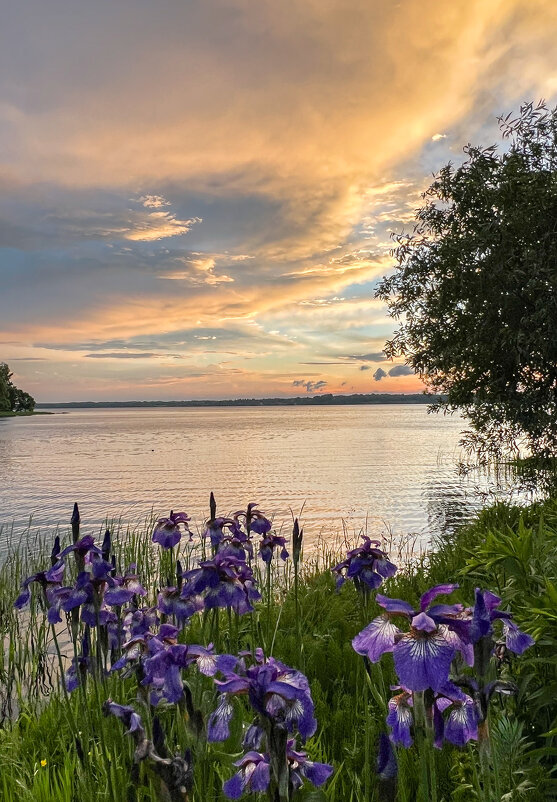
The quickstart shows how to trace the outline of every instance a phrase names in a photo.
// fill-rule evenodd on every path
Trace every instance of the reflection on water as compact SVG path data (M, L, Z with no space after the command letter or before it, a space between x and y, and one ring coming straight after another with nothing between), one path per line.
M78 499L86 525L93 531L100 529L106 517L119 517L134 523L152 510L165 515L171 509L184 509L200 524L207 516L208 496L214 490L221 514L231 513L253 500L287 527L303 506L306 537L310 541L339 532L343 523L350 532L366 527L369 532L420 533L424 541L469 517L483 503L481 493L490 487L487 478L457 476L458 442L463 423L458 417L428 415L424 406L393 405L389 406L182 409L76 410L48 416L0 419L0 523L15 520L17 528L26 525L30 514L42 530L67 522L74 501Z

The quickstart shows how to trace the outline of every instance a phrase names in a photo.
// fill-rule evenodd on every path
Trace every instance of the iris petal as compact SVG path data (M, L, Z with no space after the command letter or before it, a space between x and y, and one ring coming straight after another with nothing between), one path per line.
M367 656L371 662L377 662L383 654L393 651L396 635L401 631L391 621L387 616L381 615L375 619L353 639L352 644L355 651L359 654Z
M422 595L420 599L420 608L423 612L435 598L440 595L447 595L458 589L459 585L457 584L441 584L431 588Z
M225 741L230 736L230 730L229 726L233 713L233 707L228 701L225 695L223 695L217 707L208 720L207 736L207 740L211 742Z
M400 613L409 616L413 616L415 613L414 609L408 602L397 599L392 599L381 594L376 594L376 602L390 613Z
M503 621L503 631L505 638L507 648L511 651L519 655L535 643L534 639L529 635L520 630L514 622L510 621Z
M455 653L454 647L438 632L428 634L411 632L403 636L395 646L393 652L396 671L401 685L413 691L422 691L429 688L438 692L447 681L452 660Z

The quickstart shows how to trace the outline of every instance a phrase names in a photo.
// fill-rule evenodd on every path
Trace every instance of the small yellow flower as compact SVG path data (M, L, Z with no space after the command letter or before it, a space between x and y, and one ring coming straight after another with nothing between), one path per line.
M46 767L47 763L47 761L46 759L42 759L40 762L41 767Z

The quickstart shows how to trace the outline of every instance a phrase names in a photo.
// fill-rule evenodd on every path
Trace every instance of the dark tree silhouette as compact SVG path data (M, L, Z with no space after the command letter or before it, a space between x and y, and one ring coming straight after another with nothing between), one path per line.
M0 411L27 412L33 412L35 405L35 400L31 395L15 386L11 380L13 374L10 371L9 366L5 363L0 363Z

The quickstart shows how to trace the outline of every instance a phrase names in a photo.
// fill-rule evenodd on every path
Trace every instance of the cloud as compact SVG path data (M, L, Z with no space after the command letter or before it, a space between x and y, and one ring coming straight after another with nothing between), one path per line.
M366 371L371 369L369 365L361 365L359 368L360 371Z
M415 371L411 367L407 365L396 365L388 371L389 376L394 377L414 375Z
M163 355L155 353L147 352L134 353L130 352L121 352L101 353L95 352L97 353L88 353L83 356L87 358L106 359L150 359L163 356ZM168 357L170 355L166 354L164 356Z
M447 138L447 136L446 134L436 133L431 137L432 141L436 142Z
M11 182L4 177L0 181L0 189L4 195L0 199L0 233L2 246L26 250L45 249L78 243L82 249L87 242L140 243L151 243L188 234L194 226L203 222L200 216L183 217L168 209L160 208L171 204L162 197L152 196L128 199L126 189L112 190L92 190L80 187L61 188L53 184L45 185L38 193L34 187Z
M192 283L203 284L214 286L223 283L235 282L233 278L225 274L217 274L215 271L217 260L216 255L196 253L178 260L189 268L186 270L177 270L159 274L158 278L162 279L187 281Z
M107 234L121 233L124 239L132 241L137 241L150 242L166 238L180 236L188 233L193 225L202 222L200 218L192 218L185 220L177 219L175 215L164 211L154 211L142 219L136 214L130 222L130 227L124 229L119 232L107 232Z
M127 340L121 339L113 339L111 340L89 340L82 342L65 343L47 342L35 342L33 347L42 349L64 351L107 351L113 349L118 349L122 350L132 348L138 351L142 349L149 351L154 348L161 349L170 347L159 340L150 340L131 339Z
M415 372L410 366L402 364L393 366L387 373L381 368L379 368L374 372L373 377L375 381L379 381L388 376L394 378L404 376L414 376Z
M292 385L298 387L304 387L307 393L318 392L323 389L327 385L327 381L321 380L315 382L310 380L309 381L303 380L293 380Z
M383 352L375 352L377 353L357 354L352 354L344 355L339 358L343 359L357 361L365 361L374 362L383 361L387 358Z
M139 202L142 202L144 207L154 209L159 209L165 206L170 205L168 201L161 195L152 195L146 194L138 198Z

